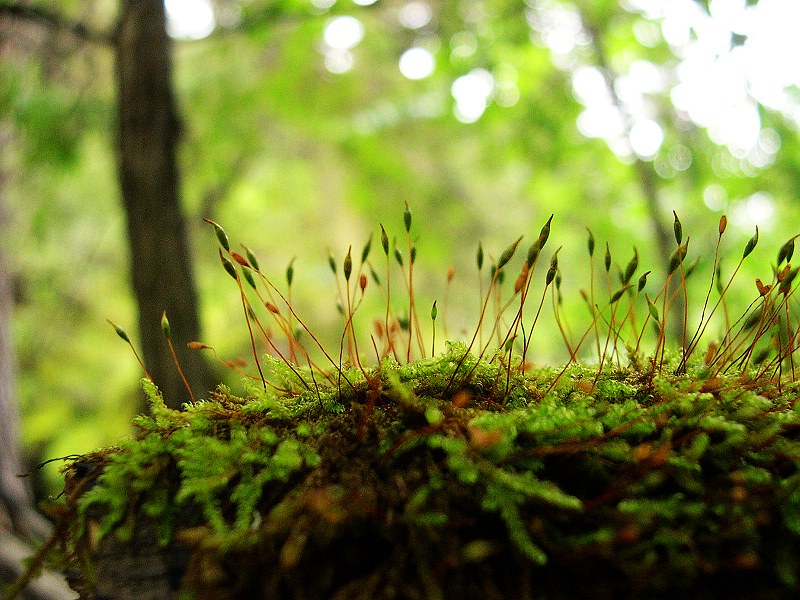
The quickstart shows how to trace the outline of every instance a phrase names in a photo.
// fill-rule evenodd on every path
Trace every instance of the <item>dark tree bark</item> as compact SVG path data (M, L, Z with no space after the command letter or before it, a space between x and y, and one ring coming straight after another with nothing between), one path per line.
M161 314L166 311L171 325L172 339L180 362L190 385L196 393L203 393L212 385L208 367L198 354L187 352L186 342L199 339L198 306L179 194L179 175L176 163L176 150L180 127L172 86L171 42L166 34L164 0L122 0L117 41L117 54L119 178L128 221L133 285L139 308L139 326L144 362L168 405L177 407L190 397L174 364L161 328Z

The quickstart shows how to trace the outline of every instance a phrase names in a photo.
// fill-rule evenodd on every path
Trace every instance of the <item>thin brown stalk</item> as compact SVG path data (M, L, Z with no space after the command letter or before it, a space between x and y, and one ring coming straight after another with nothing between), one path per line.
M448 325L449 300L452 284L455 277L455 267L450 266L447 273L446 284L444 293L444 297L442 309L442 318L441 320L443 332L446 341L449 337L447 323Z
M699 341L703 336L706 329L717 309L721 305L723 306L725 321L725 330L730 331L728 311L725 301L725 296L739 271L744 261L754 248L758 240L758 228L756 227L755 235L750 240L745 247L743 254L738 263L733 273L722 291L719 298L712 309L707 319L704 323L701 321L702 327L694 337L694 343L689 346L688 355L693 351ZM719 283L719 265L717 262L717 280ZM725 230L721 219L720 226L721 232Z
M538 306L533 320L530 327L527 337L524 341L523 347L522 360L521 364L524 365L527 358L527 353L530 347L534 330L539 318L547 293L550 284L546 283Z
M113 327L120 338L128 344L145 376L149 381L153 381L143 362L126 332L110 320L107 318L107 322Z
M247 379L261 381L259 378L252 375L243 370L239 364L247 364L245 360L240 358L235 360L226 361L221 358L215 348L209 345L195 341L186 343L188 348L196 350L208 350L212 352L216 361L222 366L230 370ZM267 384L276 391L282 393L288 393L290 390L279 387L267 380Z
M685 348L679 368L685 370L687 361L696 347L701 335L701 328L703 327L705 315L713 288L719 262L719 252L721 244L721 240L727 226L727 219L725 215L722 215L719 222L718 229L718 238L715 247L715 251L711 278L701 313L697 328Z
M521 235L514 243L505 250L501 256L493 273L491 281L482 306L477 326L470 342L464 354L459 360L447 384L446 391L449 391L460 369L470 352L481 330L490 299L493 293L493 289L500 275L502 269L509 261L515 252L522 237Z
M190 396L191 402L195 403L196 399L186 378L175 351L171 339L170 327L165 310L162 315L162 328L170 351L179 374Z
M336 362L327 351L324 346L310 328L306 324L303 320L297 313L287 299L277 287L258 269L254 267L254 270L266 288L271 289L281 300L302 328L311 338L326 358L334 368L339 368ZM353 390L355 390L354 386L346 376L343 376L344 379Z

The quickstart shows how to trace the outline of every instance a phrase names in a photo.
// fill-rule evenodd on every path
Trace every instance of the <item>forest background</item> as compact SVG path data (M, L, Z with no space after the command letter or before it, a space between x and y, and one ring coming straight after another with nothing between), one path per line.
M280 283L291 264L293 305L334 348L343 330L328 255L341 262L351 244L357 254L382 223L391 237L402 238L405 203L413 212L417 253L416 290L421 305L442 304L449 270L455 273L438 335L461 339L472 331L479 312L476 253L480 243L490 260L522 234L531 242L550 214L560 261L565 314L576 323L590 315L579 291L588 287L587 227L603 253L607 241L615 264L624 266L637 248L640 265L663 278L672 251L673 209L692 238L687 262L700 258L689 296L702 299L708 287L719 218L726 213L731 224L725 243L730 272L757 224L762 241L740 277L742 310L755 296L755 277L768 278L777 248L800 230L800 39L796 34L800 8L793 0L527 0L166 0L90 0L7 2L0 2L0 332L7 345L2 355L3 431L22 451L24 470L47 459L84 452L126 436L131 417L143 408L139 365L105 320L123 325L152 368L172 372L158 317L164 308L189 336L180 343L200 338L227 360L249 354L238 290L219 264L210 217L256 253L264 270ZM136 188L130 165L143 157L141 132L171 137L176 169L169 170L170 151L139 167L154 188ZM182 356L196 388L221 380L238 387L241 378L196 353ZM531 358L541 365L566 359L552 317ZM30 477L39 499L59 491L58 462ZM368 299L377 317L384 300L376 288ZM166 390L179 387L174 371ZM168 295L149 299L147 289Z

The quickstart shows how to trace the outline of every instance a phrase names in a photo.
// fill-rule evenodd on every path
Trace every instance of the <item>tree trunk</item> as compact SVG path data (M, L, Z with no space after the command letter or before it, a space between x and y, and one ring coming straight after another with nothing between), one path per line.
M0 530L5 524L18 534L33 538L49 533L49 524L33 509L33 501L27 480L19 475L27 471L20 456L19 433L20 418L16 390L16 375L15 352L12 333L14 294L6 251L7 244L3 243L8 212L5 200L6 173L0 166ZM11 134L0 123L0 143L10 143Z
M117 45L117 68L119 135L119 178L128 221L133 285L139 308L139 326L144 362L168 405L178 407L190 397L175 366L161 328L161 314L166 311L171 325L172 341L189 384L196 393L204 393L211 384L208 367L197 353L189 353L185 343L199 338L197 299L192 273L185 225L180 205L176 149L180 126L175 105L171 76L171 43L166 33L164 0L122 0Z
M12 325L13 309L13 288L3 235L6 225L5 183L6 174L0 165L0 587L19 576L24 571L24 561L34 553L34 548L27 542L45 537L50 534L50 524L35 510L27 479L19 476L29 470L22 461L19 440L20 416L15 382L16 370ZM46 570L41 578L27 586L24 598L28 600L66 600L73 597L62 577ZM9 143L11 137L4 124L0 124L0 143Z

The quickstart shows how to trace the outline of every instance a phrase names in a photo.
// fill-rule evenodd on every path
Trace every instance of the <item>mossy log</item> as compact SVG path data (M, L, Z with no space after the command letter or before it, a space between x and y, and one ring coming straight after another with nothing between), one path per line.
M249 398L238 398L223 387L181 412L167 409L152 387L153 415L136 419L136 439L77 460L67 480L82 482L83 493L66 495L74 518L63 541L82 599L383 599L768 598L800 598L800 418L796 386L774 386L741 378L709 378L700 369L681 376L655 375L637 368L594 370L576 365L559 375L548 370L520 374L500 360L478 362L455 344L442 357L401 366L388 361L368 372L346 371L311 391L297 388L279 363L271 365L269 379L288 393L253 388ZM97 466L75 473L86 462Z

